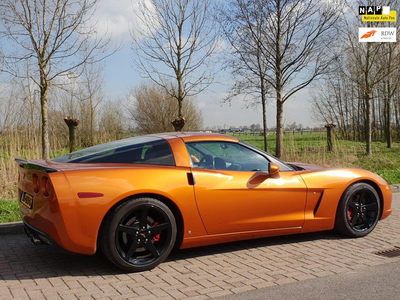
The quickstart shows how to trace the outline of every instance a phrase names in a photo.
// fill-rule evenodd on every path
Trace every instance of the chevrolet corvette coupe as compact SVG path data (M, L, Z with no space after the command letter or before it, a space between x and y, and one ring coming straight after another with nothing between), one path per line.
M381 219L388 217L391 212L392 193L389 185L379 176L368 171L357 169L336 169L304 164L286 163L234 137L217 134L199 133L163 133L120 140L84 149L52 160L36 160L28 161L16 159L19 169L18 187L20 207L26 233L36 245L42 243L59 246L70 252L92 255L101 250L110 261L125 271L141 271L153 268L165 260L173 248L179 249L240 240L334 229L350 237L362 237L370 233Z

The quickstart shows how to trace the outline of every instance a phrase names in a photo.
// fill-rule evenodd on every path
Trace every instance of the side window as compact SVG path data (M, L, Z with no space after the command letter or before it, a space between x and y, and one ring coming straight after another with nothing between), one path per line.
M114 148L73 160L74 162L97 163L123 163L144 164L165 165L174 166L175 162L172 151L168 142L164 140L158 140L137 144Z
M163 142L151 143L147 144L143 146L141 153L141 159L139 163L147 164L162 165L168 165L172 166L176 164L175 163L172 151L167 141L161 141Z
M263 156L254 151L236 143L222 142L194 142L187 144L187 148L192 161L192 167L198 168L224 170L247 171L268 171L269 161Z
M171 147L166 140L158 137L150 136L138 136L98 145L77 151L54 159L55 162L70 163L115 163L140 164L144 163L149 164L164 165L175 166L175 162Z

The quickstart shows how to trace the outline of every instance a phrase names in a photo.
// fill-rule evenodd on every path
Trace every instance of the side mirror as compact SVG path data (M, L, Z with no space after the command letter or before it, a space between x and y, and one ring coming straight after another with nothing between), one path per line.
M271 163L269 163L268 170L268 171L270 175L274 175L278 174L280 170L278 165Z

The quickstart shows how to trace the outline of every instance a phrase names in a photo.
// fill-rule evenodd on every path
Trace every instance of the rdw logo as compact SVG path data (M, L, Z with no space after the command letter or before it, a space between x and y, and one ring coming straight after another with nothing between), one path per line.
M369 27L362 27L364 28L359 28L359 42L396 42L397 32L395 27L377 27L373 28Z
M370 30L372 31L369 31L366 33L362 35L360 39L366 38L370 38L371 36L375 36L373 35L378 31L374 30Z

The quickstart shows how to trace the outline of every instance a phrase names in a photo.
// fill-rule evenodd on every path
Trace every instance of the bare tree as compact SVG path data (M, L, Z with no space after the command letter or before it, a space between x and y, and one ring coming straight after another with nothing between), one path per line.
M372 155L372 139L373 93L379 83L386 81L391 73L398 69L398 65L392 62L399 59L400 52L395 50L395 46L385 46L384 43L372 43L368 42L362 43L358 42L358 38L354 33L359 24L350 23L346 23L347 27L347 42L345 46L345 51L349 54L347 58L352 67L350 68L343 68L342 71L346 74L348 79L353 81L357 86L360 91L365 107L365 125L366 155ZM368 27L373 27L374 23L368 21ZM390 91L387 95L387 102L390 98ZM385 58L386 63L382 63L382 57ZM357 16L357 11L353 10L353 14ZM389 85L387 90L391 90ZM363 5L359 1L358 4Z
M338 20L340 13L339 5L320 0L311 0L306 2L299 0L235 0L230 4L236 6L243 16L248 16L249 21L247 27L255 44L259 45L268 68L265 80L275 91L277 115L276 124L277 128L276 149L276 156L281 157L283 153L283 105L293 94L306 87L315 79L325 72L332 58L332 51L327 51L327 39L332 33L334 23ZM262 28L257 27L258 23L254 21L255 16L264 20Z
M100 133L98 142L101 143L107 142L120 139L124 136L124 118L120 117L124 115L123 107L120 101L106 101L103 102L99 111L101 111L101 116L99 125L99 129Z
M358 76L353 74L348 77L355 81L360 88L361 89L365 105L365 128L366 150L366 155L372 155L372 117L371 119L372 111L371 102L373 89L377 83L381 81L387 75L386 70L380 69L378 73L373 72L374 68L374 57L376 57L380 51L381 44L373 45L370 43L366 43L363 45L359 45L350 39L352 58L354 59L354 65L358 66L356 72L361 74L363 76Z
M317 87L313 102L313 107L320 120L337 123L338 128L342 133L352 129L353 137L366 142L366 155L372 155L372 140L385 136L387 147L391 148L392 128L395 124L396 112L396 96L400 83L400 75L398 67L400 58L399 43L389 43L359 42L358 27L362 26L373 27L389 27L395 24L366 22L362 23L361 18L358 14L358 5L365 5L360 1L351 3L348 7L349 21L342 26L344 35L342 41L340 57L335 61L336 67L335 71L331 73L321 86ZM396 23L398 39L400 36L399 27ZM398 0L390 4L395 6Z
M381 65L385 66L388 71L390 72L390 76L384 77L381 84L382 88L378 95L383 95L383 111L384 127L386 143L388 148L392 148L392 111L393 101L396 94L400 87L400 72L399 68L400 60L400 47L398 42L396 43L384 43L383 48L384 48L383 55L379 55L378 59ZM396 22L395 25L397 33L397 42L400 38L400 26L399 22ZM394 7L398 7L400 1L394 0L390 4ZM394 25L388 24L383 24L383 26L391 27Z
M104 97L102 88L104 83L103 72L103 65L99 64L86 64L81 77L81 85L83 89L81 100L82 103L88 102L89 116L89 126L84 126L86 122L85 118L81 118L82 122L81 127L88 127L89 142L87 146L93 146L95 142L94 138L96 109Z
M360 128L356 117L358 114L357 108L358 100L356 96L357 85L346 77L340 68L340 64L345 64L347 69L350 66L346 64L346 54L343 50L342 58L332 63L333 69L330 73L324 76L324 79L314 83L311 93L312 98L311 105L313 118L317 121L321 121L325 124L329 124L332 123L337 125L337 129L343 139L351 137L350 135L356 136L356 129Z
M4 58L8 65L5 70L15 76L24 77L26 75L18 70L18 64L29 62L31 72L29 76L39 88L40 93L42 136L42 158L48 160L50 151L48 117L48 95L49 89L57 77L71 75L80 67L89 62L89 57L104 58L109 40L103 38L95 39L96 33L94 25L89 23L94 7L99 0L44 0L40 1L20 0L1 0L0 5L0 10L2 25L1 36L7 39L8 49L4 49ZM83 56L79 56L80 53L87 53Z
M208 87L215 79L215 74L212 68L212 59L218 45L217 24L213 15L212 0L150 0L141 2L137 17L144 26L138 26L132 30L133 43L132 47L135 53L135 65L140 72L142 76L149 78L165 90L172 97L178 101L178 115L173 124L176 131L181 131L185 123L183 108L184 99L198 94Z
M224 22L223 30L225 38L228 40L231 47L231 52L225 61L226 67L231 70L236 81L234 85L230 90L227 97L223 100L230 101L236 97L244 95L245 100L249 107L255 106L261 102L262 107L264 139L264 150L268 152L267 131L267 95L269 91L266 77L268 70L267 59L264 55L261 44L265 26L266 19L261 10L257 9L249 11L239 4L221 8Z
M387 149L392 147L392 112L393 100L397 91L399 90L400 86L400 71L398 67L400 63L400 52L399 48L398 43L387 43L387 54L384 58L384 63L389 70L394 70L390 75L383 79L384 111L384 120L385 136L387 145ZM397 30L400 39L400 27Z
M18 124L18 119L17 121L18 116L22 110L22 103L21 94L20 90L15 88L18 84L14 84L11 89L11 86L7 88L0 88L0 136L3 132L10 131Z
M175 115L178 105L175 99L170 96L164 89L154 84L142 84L130 92L128 111L131 118L135 121L138 131L145 134L171 131L174 129L170 121ZM199 110L193 98L187 97L183 105L186 116L186 123L185 128L189 131L197 131L202 129L203 123L203 119L202 114Z

